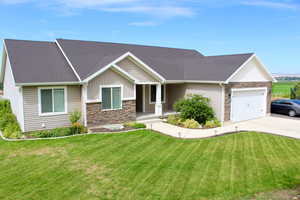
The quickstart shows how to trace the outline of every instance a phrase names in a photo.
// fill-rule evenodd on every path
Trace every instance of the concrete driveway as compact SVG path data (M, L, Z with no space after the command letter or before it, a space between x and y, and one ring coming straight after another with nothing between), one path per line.
M157 131L170 136L180 138L204 138L211 137L228 133L240 131L251 131L269 133L284 136L300 139L300 121L297 119L284 118L280 117L269 116L262 118L242 122L234 123L227 123L222 127L211 129L188 129L175 126L166 123L161 121L147 122L147 128Z

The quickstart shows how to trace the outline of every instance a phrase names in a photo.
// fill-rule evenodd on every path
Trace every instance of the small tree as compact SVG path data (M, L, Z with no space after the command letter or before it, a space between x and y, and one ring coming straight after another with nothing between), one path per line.
M174 108L176 112L180 112L180 117L185 120L188 119L193 119L200 123L201 124L205 124L207 120L211 120L215 118L215 114L211 106L210 105L210 100L207 98L200 95L188 95L187 97L179 100L174 104Z
M295 86L295 87L291 89L291 98L294 99L300 99L300 82L298 82Z

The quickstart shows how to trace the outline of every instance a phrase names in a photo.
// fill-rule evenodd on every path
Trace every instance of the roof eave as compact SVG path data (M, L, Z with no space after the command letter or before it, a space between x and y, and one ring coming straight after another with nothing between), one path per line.
M19 87L24 86L38 86L53 85L81 85L84 83L80 82L35 82L31 83L16 83L15 85Z

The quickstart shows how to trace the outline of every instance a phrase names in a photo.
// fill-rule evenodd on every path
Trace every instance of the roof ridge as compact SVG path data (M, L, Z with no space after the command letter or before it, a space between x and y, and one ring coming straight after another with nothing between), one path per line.
M13 41L28 42L33 42L48 43L56 43L53 41L46 41L32 40L28 40L14 39L6 38L2 40L5 41Z
M128 43L111 42L94 41L92 40L86 40L70 39L58 38L55 40L65 40L70 41L87 42L100 43L111 44L124 45L128 45L144 47L149 47L160 48L169 49L180 50L193 51L198 53L201 54L200 52L195 49L180 48L170 47L161 46L149 45L136 44Z
M204 57L220 57L225 56L223 57L228 56L236 56L249 55L253 55L256 53L251 52L253 53L245 53L231 54L218 55L206 56Z

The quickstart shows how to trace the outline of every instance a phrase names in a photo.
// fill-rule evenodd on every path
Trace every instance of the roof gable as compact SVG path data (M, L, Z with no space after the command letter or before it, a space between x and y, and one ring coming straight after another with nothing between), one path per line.
M20 83L24 83L63 82L78 82L78 80L60 51L54 42L35 42L31 41L11 40L5 40L4 42L15 80L16 84Z
M259 59L254 53L250 58L239 67L226 81L226 83L231 82L263 82L276 81L273 77L272 75L265 67Z

